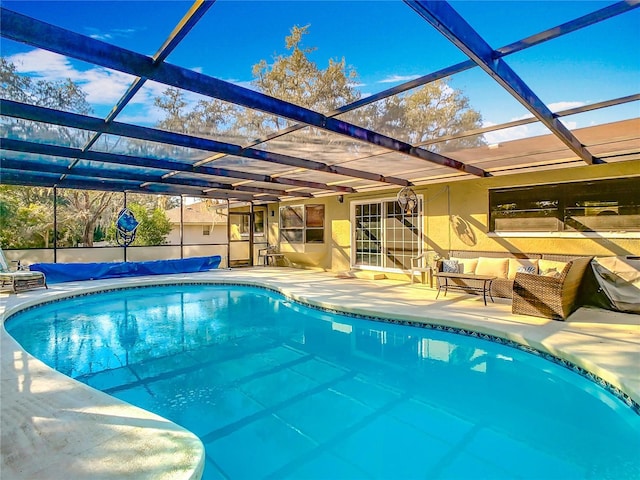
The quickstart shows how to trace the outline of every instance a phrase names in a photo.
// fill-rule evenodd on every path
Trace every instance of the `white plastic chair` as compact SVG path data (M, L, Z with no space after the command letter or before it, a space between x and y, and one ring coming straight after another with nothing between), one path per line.
M433 272L432 267L429 263L430 257L430 252L423 252L422 254L416 257L411 257L410 261L411 263L410 273L411 279L411 284L415 283L415 276L420 275L422 282L422 274L427 272L429 285L431 288L433 285Z

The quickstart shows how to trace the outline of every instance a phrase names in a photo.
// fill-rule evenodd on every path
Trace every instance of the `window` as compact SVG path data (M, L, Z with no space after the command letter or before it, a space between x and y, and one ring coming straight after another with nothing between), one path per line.
M419 255L422 232L421 227L421 200L414 212L406 213L398 204L395 199L386 199L378 202L357 204L353 205L354 242L352 260L355 266L364 266L399 269L410 269L410 258Z
M202 232L203 236L209 236L210 234L210 229L211 229L210 225L203 225L203 230Z
M324 205L309 205L305 207L305 243L323 243L324 239Z
M299 205L297 206L286 206L280 208L280 231L281 241L285 241L291 243L324 243L324 205Z
M241 222L239 226L241 235L244 236L248 236L250 231L250 216L248 215L241 215L240 219L240 223Z
M490 211L490 231L496 232L515 231L557 232L640 231L640 178L599 180L561 184L489 190Z
M254 235L264 235L264 224L265 212L262 210L258 210L253 212L254 220ZM241 218L240 231L241 235L247 237L249 236L250 228L250 214L243 214Z
M254 235L264 235L265 223L265 216L266 212L262 210L256 210L254 213Z

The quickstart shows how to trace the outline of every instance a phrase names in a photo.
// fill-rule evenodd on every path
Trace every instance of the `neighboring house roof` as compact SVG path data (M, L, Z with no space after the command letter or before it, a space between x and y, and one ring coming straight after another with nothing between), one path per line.
M186 205L184 205L183 220L183 224L221 224L226 225L227 219L226 210L226 206L204 201ZM172 224L180 224L180 206L166 211L167 217ZM226 212L223 214L218 212Z

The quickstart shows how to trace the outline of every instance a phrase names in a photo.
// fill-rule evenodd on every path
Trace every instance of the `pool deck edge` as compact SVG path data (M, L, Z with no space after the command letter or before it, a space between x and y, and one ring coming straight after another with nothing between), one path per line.
M640 397L640 316L594 309L580 309L565 322L511 314L509 300L499 300L485 307L479 297L454 293L435 301L435 290L405 282L385 280L340 279L329 273L283 268L260 268L181 275L170 275L60 284L15 295L0 294L0 322L20 309L51 300L116 288L182 283L234 283L260 286L278 291L291 298L317 307L375 317L390 317L402 322L434 324L476 332L508 340L560 358L594 374L622 391L638 404ZM0 476L18 480L38 478L44 473L50 478L200 479L204 463L204 448L196 436L167 420L79 383L51 369L25 352L1 326L0 330L1 376L0 392L2 457ZM123 444L131 454L122 459Z

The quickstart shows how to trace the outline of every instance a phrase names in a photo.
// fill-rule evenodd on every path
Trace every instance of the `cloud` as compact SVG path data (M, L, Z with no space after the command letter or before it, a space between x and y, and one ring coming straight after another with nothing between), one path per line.
M222 80L250 90L257 91L256 87L253 83L253 80L247 80L243 81L233 78L229 79L222 79Z
M88 33L90 37L99 40L106 41L110 41L116 38L131 38L136 31L135 29L114 29L110 31L106 32L102 32L95 28L89 27L84 28Z
M548 130L543 126L539 124L528 124L485 133L484 138L488 144L496 144L540 135L549 134ZM483 127L489 127L497 125L493 122L485 121L483 123ZM526 116L521 118L526 118L530 116Z
M395 74L378 81L378 83L398 83L413 80L420 77L420 75L395 75Z
M513 127L507 129L488 132L484 134L484 138L488 144L496 144L529 137L532 135L529 132L530 129L526 125L524 126Z
M66 57L53 53L42 50L33 50L29 52L16 54L7 58L7 61L14 64L18 73L37 74L37 76L52 80L59 80L69 78L75 82L79 77L79 73L72 66L70 60Z
M539 122L528 124L485 133L484 138L489 144L503 142L536 136L550 134L549 130ZM564 101L548 104L549 109L553 112L579 107L586 104L582 102L573 101L575 102ZM578 122L561 119L562 122L570 131L578 127ZM513 118L509 121L514 121L534 118L533 114L527 113L521 116ZM497 125L495 122L485 121L482 127L488 127Z
M104 110L109 111L122 97L134 80L133 76L101 67L94 67L83 70L69 58L58 54L38 49L14 55L7 58L9 62L14 64L18 73L49 81L65 81L69 79L78 84L87 95L86 99L93 106L96 111ZM163 111L154 105L154 99L161 96L168 86L152 81L148 79L118 117L118 121L134 123L140 125L153 125L165 115ZM189 91L183 91L187 109L193 108L200 100L209 98ZM234 81L234 83L251 88L250 82L242 82ZM201 70L197 66L194 71Z
M574 102L568 101L557 102L548 104L548 107L552 112L556 112L564 110L583 106L586 102L572 101Z
M83 72L82 78L77 81L87 94L87 101L91 104L97 104L101 105L108 104L114 104L119 101L122 96L133 82L134 77L120 72L99 68L96 68Z
M136 94L130 102L130 104L153 104L153 100L154 98L162 96L163 92L168 88L168 86L151 80L147 80L142 87Z
M115 104L121 97L132 82L134 77L123 73L99 67L82 70L76 67L69 58L52 52L37 49L31 51L10 56L7 60L15 65L18 73L25 74L38 78L50 81L65 81L69 79L78 84L87 95L87 101L93 105L104 105Z
M165 116L163 111L153 105L143 105L121 114L117 117L117 121L136 125L149 126L154 126Z

